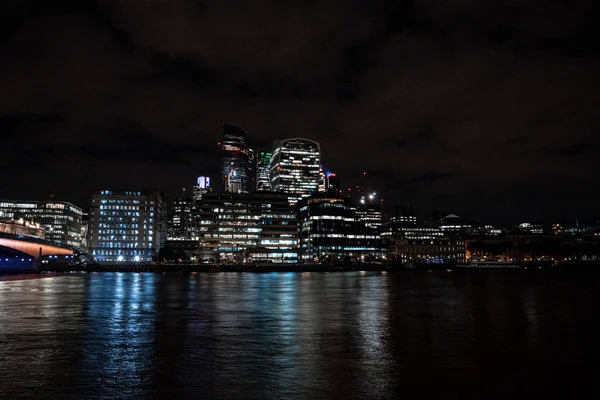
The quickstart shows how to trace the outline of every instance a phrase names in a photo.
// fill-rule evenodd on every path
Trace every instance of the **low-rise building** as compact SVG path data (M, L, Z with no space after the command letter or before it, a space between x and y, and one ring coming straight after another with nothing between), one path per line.
M199 258L203 261L216 262L252 263L273 262L297 262L297 221L295 209L289 205L288 195L263 191L252 194L238 193L209 193L204 196L201 202L197 202L200 218Z
M376 228L368 227L358 215L347 199L333 195L325 195L321 196L315 196L302 200L299 204L299 240L301 259L306 262L333 260L343 261L348 258L353 261L367 261L384 259L386 252L381 236Z
M439 227L434 226L417 224L416 222L396 221L391 221L386 227L383 236L387 245L388 252L388 256L393 262L405 264L459 264L465 262L465 241L458 236L446 233Z
M73 247L80 247L81 243L82 218L83 210L69 202L55 200L47 201L25 200L0 200L0 219L19 220L21 219L38 223L44 228L46 239L61 245Z
M19 220L0 220L0 233L5 233L15 235L19 235L40 238L45 239L45 231L41 224L32 221L28 221L21 219Z

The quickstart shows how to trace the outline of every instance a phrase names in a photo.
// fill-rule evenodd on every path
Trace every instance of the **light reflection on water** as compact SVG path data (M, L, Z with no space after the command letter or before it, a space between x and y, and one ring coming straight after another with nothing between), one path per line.
M83 398L392 398L413 392L422 395L500 398L534 394L555 394L575 383L582 389L598 361L593 306L600 296L593 289L593 277L533 276L495 271L479 274L412 273L398 274L363 272L348 273L190 274L114 273L58 276L21 280L0 280L0 397ZM551 379L560 372L564 380Z

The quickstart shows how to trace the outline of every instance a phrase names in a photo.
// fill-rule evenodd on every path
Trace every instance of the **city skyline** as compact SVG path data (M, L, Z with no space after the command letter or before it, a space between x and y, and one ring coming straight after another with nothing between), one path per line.
M597 218L598 173L595 163L600 151L597 135L600 81L596 72L599 67L596 18L600 11L595 1L576 3L534 1L433 3L428 1L351 3L339 1L309 2L281 8L267 2L257 7L242 7L236 2L157 2L149 11L142 7L117 7L102 1L98 5L32 1L9 1L2 14L3 27L0 116L4 155L0 167L0 198L45 198L53 192L57 197L84 206L92 190L102 188L160 187L171 197L199 175L211 176L218 185L220 124L227 121L246 128L261 149L280 138L303 137L321 143L323 162L340 176L344 185L353 186L365 170L389 203L411 205L421 212L447 210L484 221L513 223L524 220L589 220Z
M222 179L215 179L211 176L201 176L191 173L185 175L195 175L192 180L185 183L182 187L174 188L172 184L152 185L145 185L135 184L131 186L108 185L102 188L94 185L86 197L80 193L74 197L85 199L82 203L76 205L89 212L90 202L93 193L103 189L121 191L143 188L162 191L169 203L186 193L192 195L197 184L196 180L202 178L212 180L212 185L210 189L219 192L230 192L222 173L227 153L224 149L223 133L230 129L237 130L243 132L245 145L252 154L251 171L256 175L258 166L258 153L266 153L262 148L274 149L277 145L290 140L298 140L312 142L320 147L320 143L304 138L281 138L273 140L272 145L264 142L254 140L252 134L244 128L231 123L221 123L220 139L213 150L213 154L215 165L205 168L214 171L221 168L214 176ZM482 224L489 223L505 228L516 226L525 222L530 223L541 223L549 226L554 223L578 225L579 223L593 225L599 221L598 214L572 214L567 216L534 218L520 217L518 213L500 219L482 217L469 212L468 207L465 213L459 213L472 220ZM363 171L348 180L354 184L348 184L342 175L340 194L344 197L352 198L356 206L360 206L359 198L372 190L373 174L376 178L378 173ZM436 215L456 214L457 210L444 205L435 209L421 208L413 204L403 203L386 204L387 209L386 218L392 216L394 207L401 207L412 210L411 212L421 220L425 220ZM27 201L53 201L57 200L71 202L69 198L61 198L53 192ZM24 196L6 194L4 198L12 200L24 200ZM327 174L332 175L339 180L339 174L326 170ZM252 193L260 190L254 189L245 193ZM321 152L321 162L324 157ZM381 191L377 197L382 197ZM233 193L240 193L236 189ZM365 193L365 187L369 188ZM351 194L345 190L351 190ZM322 168L326 167L321 163Z

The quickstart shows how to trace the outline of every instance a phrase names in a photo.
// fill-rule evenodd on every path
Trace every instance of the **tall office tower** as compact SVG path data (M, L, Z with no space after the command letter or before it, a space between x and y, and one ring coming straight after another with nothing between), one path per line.
M77 247L81 247L82 209L68 202L62 201L34 201L28 200L24 201L0 200L0 219L17 220L21 219L38 223L45 229L45 235L46 239L68 246Z
M271 191L270 172L270 162L272 153L263 151L257 151L256 182L256 191Z
M205 176L202 176L198 177L197 182L193 187L193 198L196 200L200 200L203 196L205 194L212 191L211 182L209 177Z
M223 187L224 191L236 193L249 193L254 191L255 181L255 172L254 168L255 160L255 153L249 146L247 134L244 129L228 124L223 124L223 139L220 143L223 155L223 167L222 171L223 177Z
M109 262L122 261L126 262L151 261L163 245L166 239L166 205L162 193L157 190L114 192L106 190L92 192L89 216L88 247L98 262Z
M272 191L285 193L289 195L289 201L291 205L295 204L299 200L304 197L309 197L318 191L321 178L321 162L320 145L316 142L307 139L297 138L292 139L278 140L274 143L273 154L271 159L270 174Z

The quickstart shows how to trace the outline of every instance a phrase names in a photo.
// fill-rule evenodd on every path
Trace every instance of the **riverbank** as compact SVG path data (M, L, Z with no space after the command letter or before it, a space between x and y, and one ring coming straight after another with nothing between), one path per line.
M55 265L44 265L39 272L154 272L158 273L175 272L183 273L200 272L252 272L257 273L280 272L333 272L356 271L433 271L437 270L464 271L507 270L500 268L462 268L456 265L442 264L427 264L419 265L415 268L407 268L401 264L366 264L344 265L314 264L275 264L241 265L191 264L174 264L115 263L111 264L96 264L85 266ZM553 270L560 271L586 269L595 269L600 270L600 262L584 262L578 263L570 262L555 265L539 263L524 263L513 269L533 271L538 270Z

